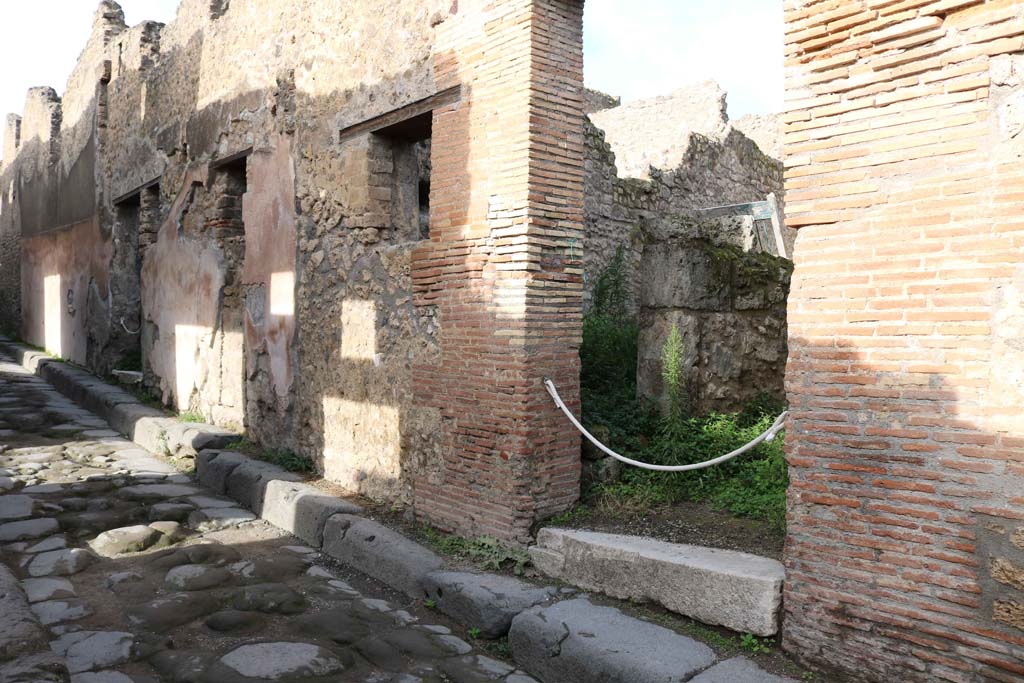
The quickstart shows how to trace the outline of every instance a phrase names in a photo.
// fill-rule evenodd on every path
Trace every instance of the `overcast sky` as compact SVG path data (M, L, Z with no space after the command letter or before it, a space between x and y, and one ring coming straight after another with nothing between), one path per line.
M628 100L668 93L683 85L712 78L718 81L729 94L729 113L733 119L743 114L780 111L782 103L782 2L778 0L586 0L585 35L585 67L587 85ZM89 35L92 15L99 3L92 0L33 0L29 2L3 2L0 13L0 115L21 112L27 88L47 84L62 94L69 74ZM166 22L172 20L179 0L122 0L128 24L150 19Z

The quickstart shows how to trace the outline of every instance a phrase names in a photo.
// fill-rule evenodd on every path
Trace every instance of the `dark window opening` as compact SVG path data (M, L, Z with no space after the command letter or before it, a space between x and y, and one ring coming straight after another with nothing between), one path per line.
M208 214L206 225L218 239L244 237L243 208L244 195L247 190L247 157L241 157L223 161L211 168L210 194L214 202L212 209Z
M391 151L392 173L391 202L391 218L393 229L397 237L404 240L429 239L430 228L431 142L433 112L427 112L374 131L377 137L388 145Z

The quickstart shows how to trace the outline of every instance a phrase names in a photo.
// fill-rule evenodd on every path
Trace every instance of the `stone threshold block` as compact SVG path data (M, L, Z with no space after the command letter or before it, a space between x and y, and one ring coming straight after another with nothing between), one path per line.
M739 632L767 636L777 634L784 576L784 566L778 561L746 553L664 542L648 538L573 530L547 528L539 532L537 545L530 548L531 557L539 570L550 576L589 590L598 591L615 598L655 602L670 610L709 624L721 625Z
M554 683L651 683L683 683L715 663L716 655L705 645L661 626L631 617L614 608L595 605L585 598L562 601L550 607L534 607L518 615L512 622L509 640L515 662L538 679Z

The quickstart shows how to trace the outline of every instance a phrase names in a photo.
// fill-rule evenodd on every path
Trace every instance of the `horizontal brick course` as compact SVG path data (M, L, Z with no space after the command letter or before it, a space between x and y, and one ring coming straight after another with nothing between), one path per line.
M1024 597L989 577L991 562L1021 550L989 538L1012 533L1024 518L1024 441L1022 353L1007 340L1024 335L1019 306L1024 275L1024 244L1019 217L1024 184L1017 145L1004 131L1009 112L1001 104L1022 87L1014 69L1024 45L1024 4L1000 0L847 0L824 2L787 0L787 221L800 229L789 320L791 357L786 380L793 415L786 446L791 468L785 647L801 656L862 681L1017 681L1024 656L1024 623L997 619L999 601Z

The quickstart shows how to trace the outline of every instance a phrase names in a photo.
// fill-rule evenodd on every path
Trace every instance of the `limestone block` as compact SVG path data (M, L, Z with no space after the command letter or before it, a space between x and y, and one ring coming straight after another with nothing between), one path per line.
M764 671L753 662L745 657L739 656L721 662L703 672L691 680L691 683L795 683L795 679L777 676Z
M159 410L137 403L122 403L113 407L106 417L112 427L129 438L134 439L137 423L144 418L163 418L164 414Z
M778 561L746 553L665 542L640 537L560 529L544 529L539 533L537 548L531 548L531 555L540 570L554 577L587 589L599 591L616 598L655 602L668 609L710 624L721 625L737 631L769 636L777 633L785 568Z
M362 508L345 500L329 495L307 484L276 479L267 482L265 488L261 516L270 523L297 536L316 548L320 548L323 544L325 524L331 516L342 513L357 514L362 513Z
M227 489L228 477L235 468L250 460L247 456L235 452L211 450L205 450L198 454L196 460L196 472L199 482L204 486L219 494L224 494Z
M379 580L393 588L416 598L422 595L421 583L426 575L442 567L443 562L435 553L378 523L346 514L339 514L329 518L324 530L323 552Z
M527 609L554 599L558 591L552 587L540 588L508 576L449 571L437 571L424 576L423 591L436 602L438 610L462 623L479 629L482 635L489 638L500 638L507 633L515 616Z
M574 599L546 607L534 607L518 615L512 622L509 640L516 663L540 680L564 683L591 683L595 681L614 681L618 683L681 683L714 663L716 658L712 650L703 644L657 625L630 617L613 608L594 605L586 599Z
M226 489L224 493L235 500L241 505L251 510L257 514L261 513L263 504L265 488L270 481L277 480L296 482L301 481L300 477L268 463L255 460L249 459L232 469L228 476Z

